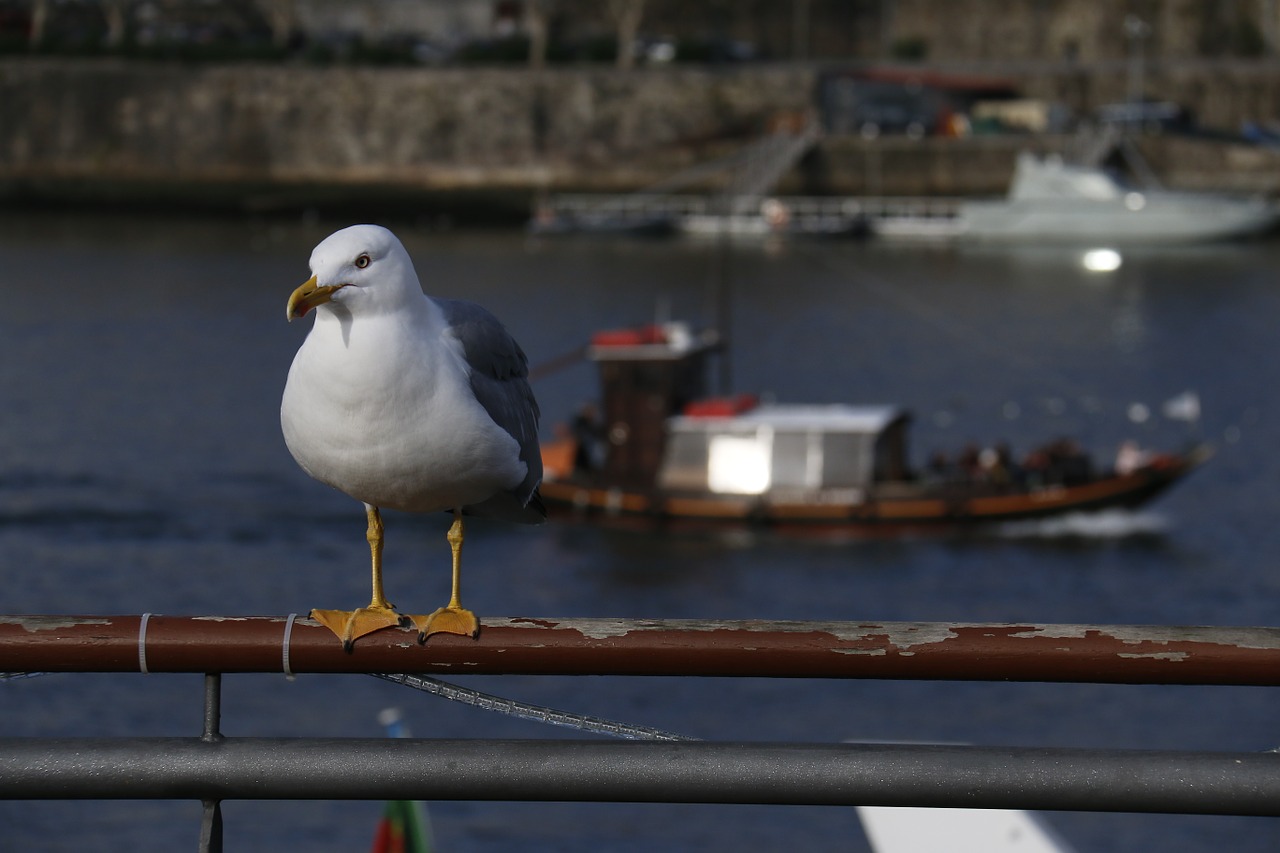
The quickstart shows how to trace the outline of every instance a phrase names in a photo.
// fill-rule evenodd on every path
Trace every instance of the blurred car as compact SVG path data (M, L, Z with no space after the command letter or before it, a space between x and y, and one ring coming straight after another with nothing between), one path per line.
M1149 99L1110 104L1099 107L1095 112L1094 117L1100 124L1155 133L1170 131L1189 131L1196 125L1192 113L1186 108L1172 101L1160 101Z
M934 131L938 117L937 110L929 107L916 98L905 97L897 98L889 97L869 99L862 102L853 110L852 125L863 138L873 139L885 134L902 134L912 139L920 139Z

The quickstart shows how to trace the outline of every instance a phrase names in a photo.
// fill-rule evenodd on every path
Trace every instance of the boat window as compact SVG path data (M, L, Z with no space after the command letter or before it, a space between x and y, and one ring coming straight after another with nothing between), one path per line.
M810 475L809 458L809 434L805 432L779 432L774 435L772 466L772 482L775 487L806 487L818 485Z
M822 485L829 488L854 487L864 486L872 481L872 475L874 434L846 433L828 433L823 436L822 457Z
M712 435L709 444L708 486L712 492L730 494L762 494L770 488L770 443L767 435Z
M661 470L660 484L663 488L676 489L705 490L708 486L708 433L699 430L686 432L674 432L668 439L664 461Z

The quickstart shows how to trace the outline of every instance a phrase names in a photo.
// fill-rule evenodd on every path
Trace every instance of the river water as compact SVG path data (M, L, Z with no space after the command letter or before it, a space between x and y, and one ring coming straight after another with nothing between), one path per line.
M1087 273L1076 251L984 252L850 244L718 247L694 242L530 241L520 234L439 232L408 224L399 228L430 294L478 300L502 316L537 365L573 349L593 330L669 316L711 322L714 280L730 282L731 386L794 402L901 402L916 413L915 454L1003 438L1019 452L1063 432L1081 437L1104 462L1125 438L1171 447L1202 436L1219 447L1211 464L1147 511L1086 522L1044 523L952 538L890 538L814 543L760 537L664 538L553 524L534 529L477 523L468 529L467 604L488 615L1273 625L1280 621L1279 416L1280 294L1276 243L1128 253L1115 273ZM0 571L0 613L277 615L360 603L368 593L363 515L358 504L309 480L292 462L279 435L278 402L287 368L310 323L284 323L285 298L305 278L310 247L343 223L40 216L0 221L0 324L7 357L0 363ZM508 697L714 739L840 742L850 738L1006 745L1262 751L1280 745L1274 690L1073 685L502 677L463 682ZM439 849L475 851L867 849L852 808L443 802L429 805ZM365 676L228 676L224 680L223 731L230 736L379 736L378 711L396 705L417 737L553 737L570 735L425 696ZM202 720L199 675L56 675L0 683L0 736L195 736ZM0 802L3 847L18 850L193 849L201 810L196 802ZM1280 822L1259 819L1054 813L1048 819L1079 851L1271 851L1280 846ZM374 802L227 802L227 850L366 850L382 805ZM447 517L387 516L388 594L428 602L447 598ZM537 381L545 432L595 392L593 370L579 363ZM1200 394L1204 417L1195 425L1162 417L1160 404L1190 389ZM1152 414L1141 423L1128 416L1136 403Z

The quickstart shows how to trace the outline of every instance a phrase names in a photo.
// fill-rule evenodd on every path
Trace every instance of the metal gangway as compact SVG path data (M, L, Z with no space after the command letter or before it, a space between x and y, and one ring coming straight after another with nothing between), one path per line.
M808 121L797 133L784 129L777 130L748 147L743 153L741 166L736 170L728 187L721 193L716 206L734 213L758 212L762 201L772 190L786 173L792 169L820 138L820 131L816 122Z
M780 122L771 132L723 158L693 167L640 191L624 194L576 194L551 196L539 202L539 216L560 223L573 223L585 230L624 230L628 224L638 225L668 221L674 230L687 233L724 230L732 226L734 230L768 231L766 200L776 205L778 200L768 198L779 182L808 153L821 137L820 125L810 117L801 122ZM843 215L841 207L826 207L819 213L815 205L804 205L789 214L800 217ZM701 187L701 192L684 192L692 187Z
M667 223L674 232L704 236L766 236L785 232L830 235L844 232L867 233L890 239L946 241L957 237L963 230L960 211L964 199L951 197L829 196L776 195L772 190L821 139L820 125L810 117L802 121L780 122L770 133L720 159L697 165L637 192L618 194L578 193L552 194L540 200L533 225L538 232L540 220L550 225L544 231L625 232L628 228Z

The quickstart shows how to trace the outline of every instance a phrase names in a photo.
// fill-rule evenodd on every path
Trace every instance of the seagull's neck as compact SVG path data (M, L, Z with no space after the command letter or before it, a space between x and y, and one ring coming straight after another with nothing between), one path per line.
M421 327L424 323L433 328L443 328L445 324L442 312L438 305L419 290L402 293L374 295L366 292L353 294L353 298L332 302L319 306L316 311L316 328L328 324L345 328L354 324L367 325L371 328L390 321Z
M318 307L312 332L314 351L324 360L335 359L346 364L335 369L351 369L353 357L357 364L379 363L388 364L415 352L415 357L432 363L435 344L447 338L448 325L441 307L424 294L417 298L405 300L394 309L367 303L357 305L354 310L347 304L334 302Z

